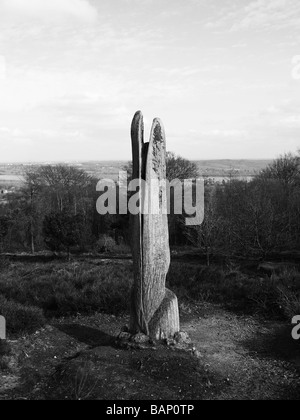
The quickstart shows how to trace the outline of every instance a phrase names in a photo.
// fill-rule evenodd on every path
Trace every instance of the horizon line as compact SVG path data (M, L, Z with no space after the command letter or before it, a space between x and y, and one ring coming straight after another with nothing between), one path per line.
M21 161L0 161L0 165L5 164L32 164L53 163L81 163L81 164L85 163L108 162L106 163L113 162L126 162L126 163L131 161L131 159L104 159L100 160L47 160L25 161L27 160ZM195 159L190 159L182 157L187 160L194 162L209 161L213 162L214 161L271 161L277 158L219 158L213 159L209 158Z

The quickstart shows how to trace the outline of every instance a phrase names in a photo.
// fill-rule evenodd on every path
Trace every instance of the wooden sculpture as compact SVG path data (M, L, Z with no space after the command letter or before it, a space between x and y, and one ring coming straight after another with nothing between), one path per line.
M170 264L170 256L166 189L157 186L160 181L166 179L166 140L163 125L159 119L154 120L149 143L144 143L144 129L143 116L141 112L137 112L134 117L131 129L133 157L133 179L140 180L140 190L139 194L140 206L146 203L149 214L139 214L131 216L132 241L132 247L134 266L134 285L132 293L131 316L131 323L130 328L132 334L143 333L154 339L159 340L170 338L180 331L178 303L176 295L166 288L166 278ZM142 188L142 180L146 181L148 188ZM151 180L158 181L151 184Z

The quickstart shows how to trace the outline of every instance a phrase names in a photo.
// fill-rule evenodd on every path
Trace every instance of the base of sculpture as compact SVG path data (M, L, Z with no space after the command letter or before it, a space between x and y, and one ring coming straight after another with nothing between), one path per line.
M166 289L165 297L162 302L159 308L154 315L146 329L139 326L143 325L132 312L131 317L130 333L134 335L135 334L142 333L149 336L153 340L162 341L160 340L172 339L180 330L180 323L178 301L177 296L173 292L168 289ZM134 300L134 292L132 297ZM133 308L134 304L130 307Z
M156 340L164 340L169 338L173 338L180 330L180 325L178 304L178 300L176 295L170 290L166 289L166 294L164 300L152 319L149 325L149 331L150 337Z

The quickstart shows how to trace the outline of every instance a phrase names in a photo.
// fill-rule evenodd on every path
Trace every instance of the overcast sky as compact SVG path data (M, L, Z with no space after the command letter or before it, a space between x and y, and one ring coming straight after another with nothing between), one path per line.
M37 0L0 0L0 161L128 160L131 156L129 130L133 115L139 108L143 111L146 122L147 136L153 118L158 116L163 120L167 135L168 149L191 159L256 158L271 158L288 151L295 152L300 146L300 80L291 73L297 74L296 64L300 51L300 0Z

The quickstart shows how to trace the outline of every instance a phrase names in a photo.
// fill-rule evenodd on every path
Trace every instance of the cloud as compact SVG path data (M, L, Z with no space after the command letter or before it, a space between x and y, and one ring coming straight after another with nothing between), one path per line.
M265 29L276 26L277 29L283 28L287 26L292 26L299 25L300 21L300 8L299 1L295 0L257 0L250 3L248 7L245 8L245 15L240 20L238 19L233 25L231 29L233 31L258 27L265 28Z
M46 21L75 19L79 21L88 22L93 22L97 20L98 12L87 0L0 0L0 12L2 17L14 19L26 19L31 18Z
M205 26L208 29L214 29L226 26L231 32L235 32L253 29L262 30L278 30L286 28L293 29L291 28L298 29L300 22L300 4L299 0L255 0L251 1L247 0L247 5L239 3L242 5L234 5L229 11L225 9L219 17L212 22L212 21L207 22Z
M286 101L279 105L270 107L262 113L261 118L263 122L267 122L271 126L275 128L290 129L298 129L299 131L300 125L300 101Z
M153 68L153 72L163 75L167 77L184 77L199 76L199 74L207 73L211 74L212 73L221 73L227 70L232 70L234 66L219 63L217 64L207 65L203 65L198 67L194 67L190 66L171 68L173 67L157 67Z
M210 130L207 130L202 132L201 134L202 136L211 137L232 138L241 138L247 136L248 133L244 130L234 129L214 129Z

